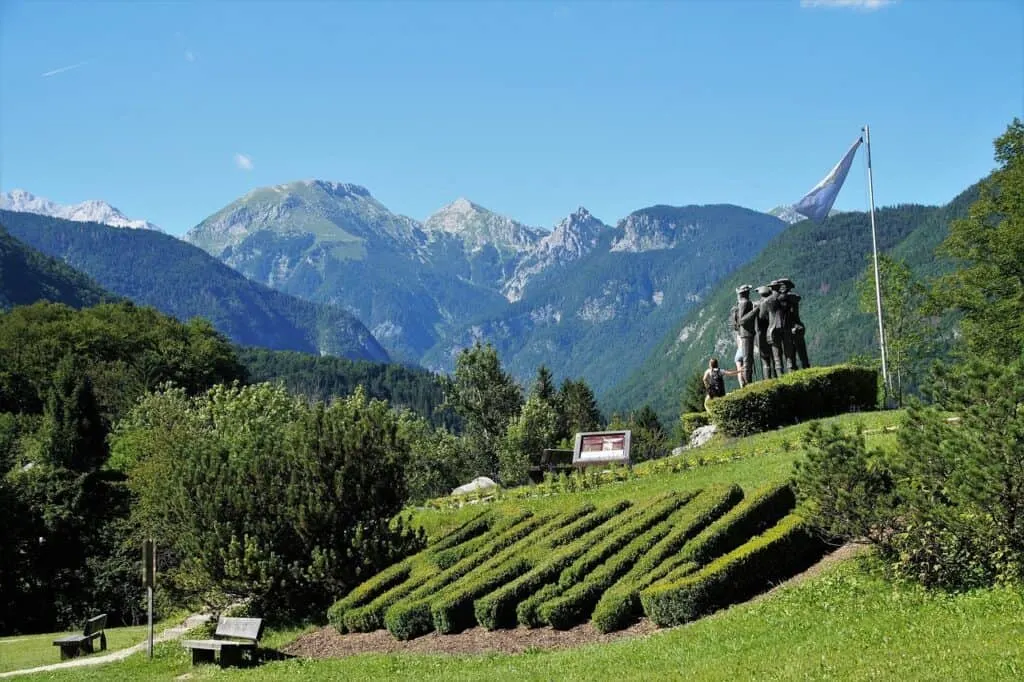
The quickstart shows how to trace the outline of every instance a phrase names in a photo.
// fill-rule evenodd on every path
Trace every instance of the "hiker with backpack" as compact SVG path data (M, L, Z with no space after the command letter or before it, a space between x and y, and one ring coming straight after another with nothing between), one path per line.
M717 358L711 358L708 369L705 372L702 379L706 394L704 402L705 409L707 411L710 400L726 395L725 384L725 376L739 376L740 370L724 370L720 368Z

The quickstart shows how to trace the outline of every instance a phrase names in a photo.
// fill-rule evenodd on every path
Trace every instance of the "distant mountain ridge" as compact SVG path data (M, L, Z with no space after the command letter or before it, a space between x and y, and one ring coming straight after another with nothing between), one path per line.
M562 372L607 386L629 371L667 326L721 277L756 254L759 246L786 227L784 222L765 214L734 206L649 207L608 226L581 206L550 231L526 225L461 197L421 222L390 212L362 186L309 179L253 190L193 227L184 238L256 281L305 299L340 305L364 321L393 357L449 372L460 349L479 339L494 342L516 375L525 380L542 361Z
M0 224L23 242L88 274L107 290L185 321L193 317L206 317L218 330L240 345L332 355L358 360L387 361L390 356L358 319L336 307L298 299L251 281L200 250L169 235L149 230L125 230L95 223L83 223L22 212L0 211Z
M93 222L121 228L140 229L164 231L149 221L129 219L116 208L102 200L89 200L73 205L62 205L20 189L15 189L7 193L0 193L0 210L31 213L80 222Z

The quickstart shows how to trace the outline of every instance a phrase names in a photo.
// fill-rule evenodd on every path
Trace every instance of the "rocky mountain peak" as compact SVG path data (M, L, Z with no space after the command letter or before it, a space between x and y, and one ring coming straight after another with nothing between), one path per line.
M501 251L521 252L529 250L545 235L544 231L529 227L507 217L498 214L470 201L464 197L460 197L429 217L422 226L428 231L448 233L459 237L470 251L477 251L487 246L492 246Z
M7 193L0 193L0 209L41 215L79 222L94 222L114 227L134 229L146 229L162 231L159 227L147 221L128 218L116 208L104 201L94 199L71 205L63 205L35 195L23 189L15 189Z

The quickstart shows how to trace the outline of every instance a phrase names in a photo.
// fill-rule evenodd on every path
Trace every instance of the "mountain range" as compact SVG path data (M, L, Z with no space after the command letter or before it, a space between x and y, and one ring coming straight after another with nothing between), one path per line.
M637 210L609 225L581 206L548 230L524 224L460 197L422 222L390 211L360 185L309 179L253 190L197 224L180 240L149 230L129 230L3 211L0 220L17 238L85 272L108 290L182 318L203 314L238 343L365 359L393 359L443 372L452 370L459 352L478 340L495 344L504 365L525 385L544 363L558 379L582 377L594 388L606 410L625 411L650 402L664 419L673 416L688 376L703 367L711 354L731 355L727 318L735 286L789 276L798 283L813 363L830 362L873 350L872 324L857 308L853 284L865 267L870 245L867 214L834 212L822 226L799 220L788 206L764 213L732 205L653 206ZM969 197L970 191L946 207L899 206L878 211L881 249L910 254L918 270L935 269L931 253Z
M441 372L453 369L458 352L478 339L493 342L513 375L525 380L544 362L560 377L584 376L596 390L608 389L638 364L667 329L721 278L756 255L764 244L787 226L783 221L763 213L731 205L673 207L659 206L638 210L610 227L581 206L550 230L527 226L460 197L422 222L390 212L362 186L311 180L258 189L240 198L191 229L184 238L254 280L301 298L342 306L363 321L391 355Z
M23 190L15 189L10 192L0 194L0 210L31 213L80 222L93 222L120 228L143 229L162 231L159 227L145 220L134 220L126 217L116 208L101 200L89 200L73 205L61 205Z
M215 328L240 345L343 356L352 359L387 361L388 355L359 320L340 308L301 300L253 282L200 250L169 235L149 230L129 230L92 223L78 222L23 212L0 211L0 226L23 243L86 274L103 289L185 321L198 316L208 318Z

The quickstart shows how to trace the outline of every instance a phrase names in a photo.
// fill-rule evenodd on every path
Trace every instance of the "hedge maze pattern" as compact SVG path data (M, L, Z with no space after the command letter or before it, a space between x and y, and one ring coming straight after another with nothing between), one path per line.
M644 615L660 626L677 625L748 598L812 565L824 552L824 545L810 534L802 519L793 512L795 500L788 484L768 486L747 495L737 486L715 486L691 493L670 492L645 501L621 502L596 507L589 503L564 511L498 513L488 509L432 543L425 550L392 566L358 586L328 610L329 621L341 632L367 632L386 627L395 638L410 639L434 631L443 634L460 632L478 624L488 629L549 626L564 630L589 620L603 633L625 628Z

